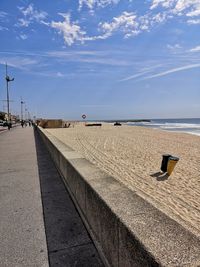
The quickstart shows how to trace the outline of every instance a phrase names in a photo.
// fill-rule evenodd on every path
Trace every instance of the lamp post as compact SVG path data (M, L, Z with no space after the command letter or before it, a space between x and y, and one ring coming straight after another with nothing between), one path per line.
M23 104L25 104L25 103L22 99L21 97L21 121L23 121Z
M25 107L25 121L29 120L28 119L28 110L26 106Z
M5 76L6 81L7 95L7 106L8 120L8 130L10 130L11 126L10 109L9 104L10 101L9 100L9 82L14 81L14 78L10 78L7 73L7 62L6 64L6 78Z

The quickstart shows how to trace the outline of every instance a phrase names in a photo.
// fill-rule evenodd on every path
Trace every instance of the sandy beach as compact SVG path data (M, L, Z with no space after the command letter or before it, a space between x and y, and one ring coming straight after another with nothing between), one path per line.
M78 123L74 128L48 129L49 132L81 154L100 168L111 175L144 198L148 201L195 234L200 236L200 137L183 133L168 132L157 129L151 129L143 127L131 126L127 126L115 127L110 124L103 124L102 127L85 127L82 123ZM160 170L162 155L167 153L180 157L180 159L174 171L170 177L161 175Z

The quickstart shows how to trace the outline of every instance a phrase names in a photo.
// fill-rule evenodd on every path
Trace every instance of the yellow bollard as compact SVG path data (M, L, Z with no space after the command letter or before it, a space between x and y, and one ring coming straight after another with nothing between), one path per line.
M169 157L168 163L167 166L167 172L169 176L170 176L174 169L176 164L179 160L179 158L177 157Z

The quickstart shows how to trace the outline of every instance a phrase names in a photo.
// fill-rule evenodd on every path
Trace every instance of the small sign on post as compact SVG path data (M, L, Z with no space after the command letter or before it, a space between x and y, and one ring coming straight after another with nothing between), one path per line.
M84 113L82 116L83 121L84 120L86 119L86 115ZM86 124L86 123L85 122L85 124Z
M82 116L83 119L86 119L86 115L84 113Z

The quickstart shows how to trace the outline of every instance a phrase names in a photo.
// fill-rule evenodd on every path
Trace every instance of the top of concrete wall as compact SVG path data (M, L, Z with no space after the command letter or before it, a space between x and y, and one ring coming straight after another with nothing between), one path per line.
M107 242L109 243L110 236L116 231L117 238L113 237L110 247L113 246L117 253L113 252L113 256L111 260L111 266L194 266L200 266L200 239L162 212L154 207L144 199L126 187L115 179L99 169L91 163L43 129L40 130L48 139L59 153L65 158L69 168L75 170L78 176L74 174L73 179L82 179L81 183L84 182L87 193L84 191L86 202L86 206L82 206L82 202L80 202L85 216L91 216L92 212L89 206L96 203L94 207L96 214L98 214L98 209L102 211L98 215L92 215L99 217L96 222L92 219L86 218L91 225L98 239L98 231L101 236L100 243L102 240L102 233L107 227L109 233ZM77 184L74 193L75 197L80 198L81 191L77 192ZM102 231L101 225L97 226L96 224L105 224L105 229ZM87 206L87 198L89 198L87 194L91 195ZM140 263L134 260L140 257ZM119 258L117 262L113 263L115 258ZM110 216L103 216L104 212ZM113 221L113 225L111 227L111 221ZM117 223L117 229L114 228ZM115 242L118 245L115 247ZM59 164L57 159L57 166Z

